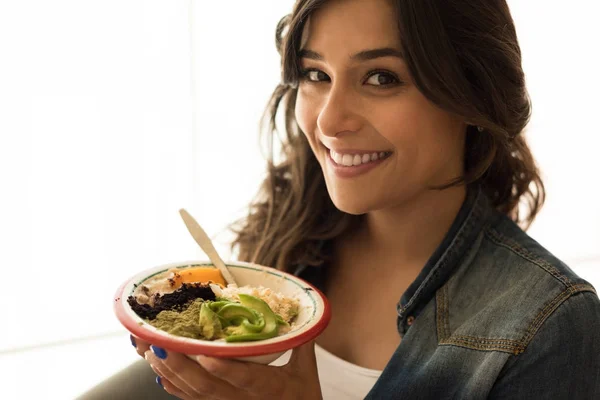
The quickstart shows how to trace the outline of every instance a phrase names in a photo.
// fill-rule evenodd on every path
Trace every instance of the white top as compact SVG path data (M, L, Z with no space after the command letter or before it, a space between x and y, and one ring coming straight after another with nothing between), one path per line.
M382 371L365 368L356 365L346 361L334 355L317 345L315 345L315 350L319 377L324 400L360 400L364 399L379 377ZM291 355L291 351L289 351L270 365L283 365L287 363Z

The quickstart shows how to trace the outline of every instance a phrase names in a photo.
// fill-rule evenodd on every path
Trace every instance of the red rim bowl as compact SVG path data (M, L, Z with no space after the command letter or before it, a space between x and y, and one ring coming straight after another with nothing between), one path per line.
M284 352L297 347L314 339L327 327L331 317L330 306L325 296L316 287L293 275L268 267L242 262L227 262L229 269L240 286L250 285L255 286L261 285L289 296L296 296L300 301L300 313L296 318L297 324L290 332L271 339L253 342L229 343L222 341L207 341L176 336L151 326L135 314L127 302L127 298L133 293L136 285L153 276L173 268L183 268L213 265L208 261L187 261L160 266L143 271L122 284L115 294L114 303L114 310L118 319L125 328L134 335L150 343L169 350L190 355L204 355L213 357L236 358L243 358Z

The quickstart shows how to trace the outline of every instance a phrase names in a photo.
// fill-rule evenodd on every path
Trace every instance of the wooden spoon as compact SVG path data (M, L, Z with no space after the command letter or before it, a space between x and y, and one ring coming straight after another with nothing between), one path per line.
M229 271L227 267L217 252L211 240L202 228L192 216L184 209L180 209L179 212L188 230L196 242L207 255L211 261L220 271L228 284L233 284L237 286L235 280Z

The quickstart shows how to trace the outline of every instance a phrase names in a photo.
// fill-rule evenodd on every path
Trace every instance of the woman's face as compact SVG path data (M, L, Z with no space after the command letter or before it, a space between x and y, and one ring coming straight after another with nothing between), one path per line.
M295 113L298 124L306 136L322 168L329 193L334 203L340 210L353 214L363 214L371 211L401 206L433 186L444 184L463 174L463 151L466 126L463 121L436 107L423 96L413 84L407 66L403 60L395 10L389 0L332 0L311 16L306 26L302 44L301 67L305 74L299 85Z

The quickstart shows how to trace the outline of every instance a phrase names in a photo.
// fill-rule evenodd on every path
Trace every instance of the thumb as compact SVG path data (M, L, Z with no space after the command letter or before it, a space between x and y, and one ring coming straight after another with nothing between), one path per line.
M291 374L296 377L295 381L300 383L301 391L305 394L300 398L307 399L323 399L319 378L315 350L315 343L314 340L300 346L293 350L290 361L286 366Z
M294 349L290 358L289 365L300 367L304 367L312 365L316 365L315 345L315 341L312 340Z

